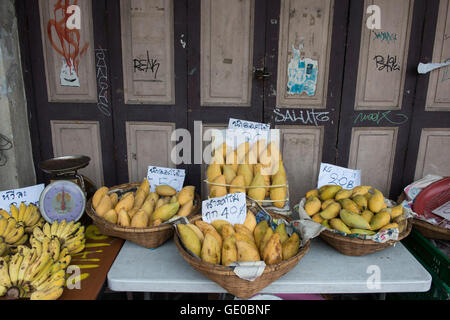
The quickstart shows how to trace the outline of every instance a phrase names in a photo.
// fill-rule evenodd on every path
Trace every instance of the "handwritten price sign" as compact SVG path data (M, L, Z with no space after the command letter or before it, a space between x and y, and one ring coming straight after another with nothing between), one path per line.
M232 193L222 197L209 199L202 202L202 220L206 222L210 223L215 220L225 220L233 224L243 224L245 220L247 212L246 202L246 198L245 193Z
M154 193L156 186L161 185L168 185L172 187L177 191L179 191L183 188L185 177L185 170L181 169L169 168L150 166L148 168L147 178L150 184L150 191Z
M266 130L270 130L270 124L267 124L238 119L230 118L229 120L229 124L228 128L231 129L247 129Z
M0 192L0 209L3 209L9 212L11 204L14 204L17 208L23 201L27 205L31 203L38 205L39 203L40 196L45 187L44 183L37 185L24 188L18 189L9 190Z
M432 212L437 215L445 219L450 220L450 201L447 201L446 203L439 207L433 210Z
M345 168L330 164L325 163L321 163L319 175L318 180L318 184L317 189L325 185L338 185L345 189L351 189L361 184L361 170L356 170Z

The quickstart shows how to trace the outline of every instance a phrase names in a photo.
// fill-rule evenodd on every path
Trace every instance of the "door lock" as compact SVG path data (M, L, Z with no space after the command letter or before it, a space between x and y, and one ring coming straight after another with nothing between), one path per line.
M271 73L266 71L266 69L264 68L256 68L254 71L254 75L256 79L261 80L268 79L271 75Z

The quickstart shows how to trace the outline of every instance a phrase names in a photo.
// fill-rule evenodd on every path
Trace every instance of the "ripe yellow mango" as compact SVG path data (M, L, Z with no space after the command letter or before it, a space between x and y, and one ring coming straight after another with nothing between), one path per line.
M300 245L300 239L297 233L293 232L289 239L285 241L282 245L282 254L283 260L286 260L294 256L298 253Z
M244 178L244 176L238 175L232 180L231 185L229 188L229 193L237 193L241 192L242 193L246 193L245 183Z
M217 177L211 182L215 183L210 185L210 195L209 193L210 198L213 198L225 196L227 193L227 188L226 186L222 186L226 184L225 177L222 175L221 175ZM219 185L214 185L217 184Z
M321 202L319 198L314 196L310 196L310 197L306 199L305 205L304 208L308 215L311 216L312 216L319 212L321 208Z
M182 206L186 203L192 200L194 200L195 196L195 186L191 186L187 185L189 186L184 186L177 195L177 199L181 206Z
M281 262L283 258L282 249L282 245L280 239L280 234L278 233L274 233L269 240L265 246L263 252L262 257L265 263L268 265L276 264Z
M173 196L177 194L176 190L172 187L168 185L159 185L155 187L155 190L158 195L161 196L167 197L168 196Z
M105 186L104 186L100 188L94 193L92 200L92 205L94 209L96 209L100 201L103 197L104 195L108 194L109 190L109 188Z
M178 224L177 226L178 232L180 236L181 240L185 247L199 257L200 257L201 253L201 249L202 245L200 240L192 229L184 224Z
M225 266L229 266L232 263L238 261L238 256L236 242L236 238L232 235L231 235L224 239L222 249L222 259L221 264Z

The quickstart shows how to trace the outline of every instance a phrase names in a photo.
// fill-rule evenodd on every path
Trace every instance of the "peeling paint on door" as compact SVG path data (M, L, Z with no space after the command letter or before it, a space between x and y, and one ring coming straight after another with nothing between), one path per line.
M300 43L298 50L293 45L292 48L293 56L290 61L288 65L288 72L287 93L290 95L301 94L305 93L309 96L315 95L317 82L318 66L318 61L310 58L305 58L301 56L301 50L303 47L303 43Z

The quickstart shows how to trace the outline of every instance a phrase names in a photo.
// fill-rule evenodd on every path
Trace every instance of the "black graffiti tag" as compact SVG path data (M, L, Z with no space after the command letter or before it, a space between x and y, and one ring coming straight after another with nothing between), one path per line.
M157 60L158 59L150 59L150 56L148 50L146 52L146 59L138 59L134 58L133 60L134 72L138 71L141 72L147 72L150 70L153 75L154 75L154 79L156 79L160 64Z
M387 56L386 60L382 55L377 55L372 59L375 60L376 66L376 68L380 71L386 70L387 72L400 70L400 66L397 62L397 56L393 56L387 55Z

